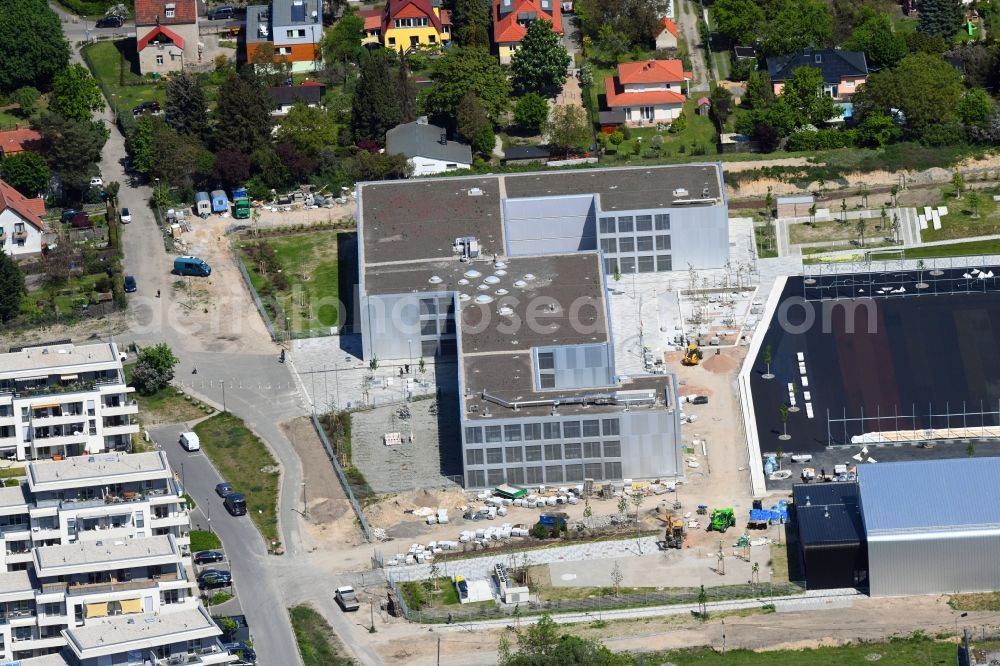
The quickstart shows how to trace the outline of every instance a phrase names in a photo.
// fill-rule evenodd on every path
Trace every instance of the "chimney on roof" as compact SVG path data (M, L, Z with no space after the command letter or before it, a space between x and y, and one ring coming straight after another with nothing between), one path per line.
M439 143L442 145L446 146L447 144L447 134L443 132L440 134Z

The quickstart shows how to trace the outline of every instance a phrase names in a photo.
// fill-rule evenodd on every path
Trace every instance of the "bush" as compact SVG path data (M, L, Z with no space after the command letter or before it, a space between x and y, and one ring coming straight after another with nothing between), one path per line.
M530 530L530 535L537 539L546 539L550 537L550 528L540 523L536 523Z
M532 92L524 95L517 101L514 111L514 120L517 125L523 128L537 131L546 121L548 117L548 104L544 97Z
M153 395L163 388L169 383L169 379L150 364L138 362L132 373L132 384L141 395Z
M924 128L918 140L923 145L930 147L941 147L963 143L965 134L964 130L961 124L956 122L949 122L945 123L928 125Z
M852 130L821 129L814 131L806 130L795 132L789 137L786 148L790 151L824 150L842 148L853 144L856 137L856 132Z
M624 141L625 137L622 131L617 131L617 130L610 134L608 140L611 144L616 146L621 144Z

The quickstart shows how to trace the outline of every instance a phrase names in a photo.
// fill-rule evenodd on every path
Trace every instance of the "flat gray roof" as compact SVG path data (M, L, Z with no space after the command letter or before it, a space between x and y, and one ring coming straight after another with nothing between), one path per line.
M614 386L583 389L557 389L541 391L535 390L531 350L514 354L498 353L464 357L463 362L463 381L467 393L462 400L466 419L496 419L514 417L550 416L552 408L551 404L531 406L519 405L516 410L483 397L483 391L508 403L613 394L620 391L655 390L657 401L655 407L634 405L629 408L633 411L673 406L672 375L656 375L636 377ZM557 415L605 414L625 411L624 404L562 404L557 407Z
M14 352L0 354L0 373L10 373L28 371L44 371L50 369L104 363L119 363L116 349L110 342L77 346L70 344L61 344L42 347L33 347Z
M27 474L33 491L46 490L44 484L57 484L62 486L70 482L77 482L96 481L106 483L115 482L114 477L133 474L166 473L169 477L169 466L164 453L158 451L135 454L115 453L101 453L89 456L73 456L61 461L36 461L27 463Z
M272 25L281 27L288 26L318 24L322 24L322 8L318 0L300 0L304 6L303 14L303 18L296 20L292 17L293 0L272 0L271 7L271 11ZM315 19L310 15L315 11L317 15Z
M369 268L366 272L367 292L374 294L389 294L413 292L459 292L459 303L463 354L468 354L525 349L535 346L604 342L608 339L608 325L601 276L599 255L595 252L510 258L495 265L492 261L460 262L457 258L445 261L387 265ZM441 282L431 283L433 277ZM554 312L547 309L554 304Z
M455 238L473 235L479 239L481 254L490 255L503 252L500 187L497 177L481 178L433 179L361 184L361 231L363 235L365 264L369 266L377 263L446 258L456 256L452 249Z
M146 649L169 643L178 643L199 638L221 635L221 631L204 608L200 606L194 609L150 615L129 615L107 618L78 627L71 627L64 630L70 648L79 658L88 658L103 655L116 654L133 649Z
M30 575L27 571L22 570L20 571L12 571L0 573L0 594L7 594L33 591L33 587Z
M908 461L858 465L857 470L863 520L869 537L891 536L935 532L962 532L972 530L1000 531L1000 505L997 501L997 480L1000 476L1000 457Z
M94 541L81 541L64 545L39 547L34 550L34 556L39 576L58 575L61 569L98 564L103 568L121 568L144 565L143 560L154 558L171 558L180 556L176 544L168 534L163 536L152 536L140 539L106 539Z
M720 165L715 163L600 169L585 169L504 175L507 198L520 198L579 194L599 194L601 211L617 211L673 207L680 200L711 198L722 202L722 177ZM688 194L675 196L674 190L685 189ZM705 187L708 195L703 197Z
M270 9L269 5L251 5L247 7L246 18L246 29L245 33L247 42L252 43L271 41L272 36L264 37L260 36L258 31L259 25L269 26L269 21L265 18Z
M0 488L0 508L12 508L20 506L24 506L27 512L28 499L23 482L15 487L4 487Z

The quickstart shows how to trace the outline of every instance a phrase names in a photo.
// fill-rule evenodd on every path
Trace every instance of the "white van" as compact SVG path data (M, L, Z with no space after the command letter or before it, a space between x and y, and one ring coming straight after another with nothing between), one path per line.
M179 442L188 452L200 450L200 441L198 435L194 432L184 432L180 434Z

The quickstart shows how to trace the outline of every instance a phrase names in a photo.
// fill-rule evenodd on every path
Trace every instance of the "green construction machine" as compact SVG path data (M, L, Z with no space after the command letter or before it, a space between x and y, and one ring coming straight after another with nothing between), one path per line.
M728 528L736 525L735 511L731 508L720 508L712 511L708 528L708 531L717 531L722 533L726 532Z

